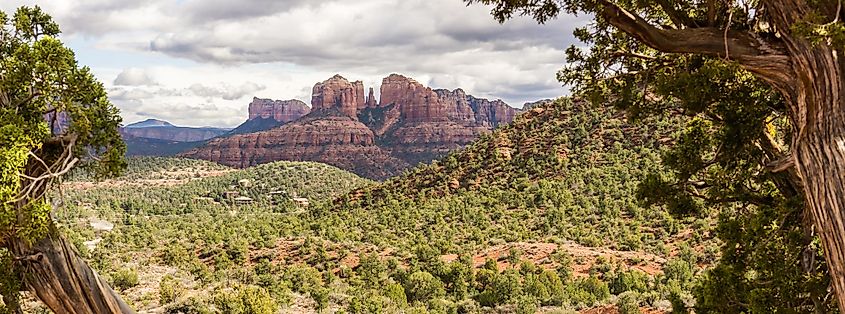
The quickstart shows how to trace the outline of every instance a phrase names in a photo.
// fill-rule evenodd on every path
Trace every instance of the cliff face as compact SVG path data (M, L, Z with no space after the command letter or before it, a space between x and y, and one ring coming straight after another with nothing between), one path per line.
M450 120L469 126L476 126L490 128L495 128L503 124L511 123L519 111L500 100L493 101L468 95L461 89L451 91L444 89L434 90L438 95L447 105L447 112L450 116Z
M296 120L308 114L311 109L303 102L299 100L279 100L263 99L254 97L248 108L249 115L248 120L243 123L230 132L229 134L243 134L267 130Z
M258 118L267 119L271 118L278 122L285 123L293 121L309 113L310 109L305 103L299 100L280 100L262 99L254 97L248 108L249 114L249 121Z
M403 122L409 124L427 122L444 122L449 121L446 112L446 107L436 93L429 88L412 79L396 74L392 74L383 80L381 88L381 100L379 106L397 105L400 109L401 115Z
M337 166L369 178L382 179L398 174L409 165L430 161L467 144L493 128L511 121L518 112L500 100L490 101L468 95L462 90L433 90L412 79L393 73L382 81L380 98L377 102L372 87L366 95L362 81L351 82L338 75L316 84L312 89L311 112L303 117L273 129L215 139L184 154L188 157L211 160L232 166L243 167L280 160L318 161ZM250 118L256 120L271 117L284 116L276 106L262 102L250 106ZM295 107L290 102L287 107Z
M350 117L355 117L359 108L364 108L365 106L363 83L359 81L351 82L339 75L336 75L331 78L314 86L312 90L312 110L316 112L321 111L325 111L336 110Z
M386 151L375 145L375 136L368 127L351 117L340 115L316 115L307 117L270 130L215 139L203 146L182 154L187 157L209 160L236 167L245 167L280 160L303 161L318 161L348 170L364 177L379 179L385 179L400 172L410 165L392 156Z

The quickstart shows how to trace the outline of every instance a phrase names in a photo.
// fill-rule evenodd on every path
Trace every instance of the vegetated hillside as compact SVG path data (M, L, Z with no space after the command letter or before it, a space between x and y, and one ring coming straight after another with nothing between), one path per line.
M123 139L127 147L126 156L172 156L177 154L194 148L202 145L206 143L206 141L189 142L182 142L149 138L137 137L127 134L123 134Z
M483 137L468 147L431 164L418 167L381 185L365 188L338 200L333 211L338 218L334 228L367 231L354 237L369 237L374 230L386 232L385 237L394 237L399 242L429 242L445 252L454 251L455 247L474 248L484 247L492 239L509 242L541 239L552 236L590 246L608 246L615 249L664 253L671 249L663 245L678 228L677 222L665 212L640 208L635 197L636 188L643 175L659 170L660 139L666 140L669 121L637 125L628 124L621 113L602 108L592 108L583 103L563 99L526 111L511 124ZM356 217L377 217L384 221L365 220ZM444 230L441 221L449 221L449 228ZM366 224L368 228L359 228L360 224Z
M670 120L631 126L620 113L563 99L534 108L462 150L432 164L420 166L380 185L322 164L281 162L241 170L211 169L187 178L149 176L135 180L115 180L68 190L67 208L57 213L88 260L139 310L182 312L235 312L238 307L254 313L338 311L353 313L463 313L608 310L611 303L628 312L636 308L665 310L686 304L696 271L714 261L717 250L708 233L712 225L709 219L677 221L662 210L640 208L634 195L639 179L658 168L661 141L672 139L667 132ZM157 173L173 173L157 158L146 164ZM225 196L230 191L254 200L246 204ZM293 202L293 191L312 202L308 207ZM116 225L110 232L95 229L103 219ZM284 190L287 196L272 193Z
M360 241L375 244L409 260L412 269L432 274L447 287L458 284L447 269L457 267L425 261L433 256L454 256L445 260L465 259L469 265L498 264L498 280L510 281L508 288L476 278L465 293L446 293L456 298L469 298L484 306L520 305L522 301L547 306L582 307L610 301L600 291L608 287L611 294L637 293L634 302L653 308L667 308L670 300L677 302L689 294L694 272L716 260L717 249L709 232L713 225L712 219L678 221L663 210L641 208L635 196L639 180L647 174L658 170L662 142L670 141L671 117L639 125L627 123L622 113L605 108L593 108L581 102L561 99L526 111L511 124L430 165L423 165L380 185L363 188L337 200L334 206L317 214L324 217L317 229L330 242ZM533 294L533 279L543 271L512 269L521 260L544 269L556 269L564 285L563 292L547 286L543 289L560 297L548 299ZM588 294L581 291L584 285L595 285ZM572 265L560 256L576 257ZM591 279L571 275L573 271ZM393 279L404 284L402 277ZM621 298L630 301L631 295Z
M251 271L250 251L274 246L283 238L302 234L308 231L298 217L308 206L294 202L294 198L307 198L313 207L372 182L331 166L309 162L276 162L237 171L211 162L172 158L130 158L126 176L101 182L76 181L65 183L62 190L64 206L56 211L56 219L89 262L115 286L136 309L162 308L187 300L187 296L207 298L220 297L216 290L229 288L227 278L232 274ZM172 282L186 298L159 300L160 284Z
M232 170L231 168L220 164L208 161L183 158L155 157L154 156L131 156L126 159L127 163L127 167L119 178L109 179L115 181L147 180L156 179L181 179L200 176L204 175ZM80 169L68 178L67 182L89 182L94 180Z

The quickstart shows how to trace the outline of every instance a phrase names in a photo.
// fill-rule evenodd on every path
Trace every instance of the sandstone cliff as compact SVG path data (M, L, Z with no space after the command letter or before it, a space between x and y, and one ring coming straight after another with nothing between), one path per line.
M351 82L339 74L315 84L312 90L311 111L306 116L272 129L215 139L203 146L187 152L184 156L210 160L237 167L243 167L279 160L301 160L325 162L370 178L383 179L397 174L410 165L430 161L467 144L498 126L511 121L518 111L499 100L490 101L468 95L462 90L433 90L410 78L395 73L382 80L378 102L372 87L366 95L362 81ZM250 105L250 121L272 116L277 117L280 110L264 102Z
M243 123L230 132L230 134L243 134L262 131L270 129L298 119L309 113L311 109L303 102L299 100L279 100L263 99L254 97L248 108L248 120Z
M315 114L270 130L215 139L203 146L183 154L187 157L209 160L236 167L245 167L280 160L305 161L316 161L330 164L368 178L384 179L398 173L409 165L405 162L392 156L386 151L375 145L375 137L370 129L352 117L341 115Z
M276 121L283 123L291 122L309 113L310 109L305 103L299 100L279 100L263 99L254 97L248 108L249 116L250 120L258 118L266 119L271 118Z
M339 75L336 75L331 78L314 86L312 90L312 111L330 111L335 110L351 117L355 117L359 108L364 108L365 106L363 83L359 81L351 82Z

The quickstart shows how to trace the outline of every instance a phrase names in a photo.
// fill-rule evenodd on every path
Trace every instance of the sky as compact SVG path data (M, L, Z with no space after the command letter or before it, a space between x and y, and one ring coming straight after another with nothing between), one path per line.
M351 81L362 80L366 88L373 87L377 95L381 79L392 73L403 74L433 88L462 89L477 97L502 100L519 109L523 103L566 95L567 89L556 81L556 72L565 65L565 48L578 43L571 34L574 28L586 23L586 18L564 15L541 26L529 18L517 18L500 25L489 14L490 8L482 5L467 6L459 0L57 0L1 0L0 10L10 12L22 5L38 5L55 18L63 32L60 39L75 52L81 65L89 66L107 88L111 101L119 108L126 124L150 118L162 119L177 125L234 127L246 120L248 103L255 97L285 100L298 99L310 103L312 86L338 73Z

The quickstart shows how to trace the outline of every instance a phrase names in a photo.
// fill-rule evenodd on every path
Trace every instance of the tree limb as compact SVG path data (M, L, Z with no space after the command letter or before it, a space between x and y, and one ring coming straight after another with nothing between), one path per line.
M767 40L749 32L733 30L727 30L711 27L679 29L661 29L654 26L642 18L607 0L599 0L603 7L597 12L604 20L648 46L664 53L692 53L718 57L726 57L726 51L730 54L731 58L747 69L773 84L777 88L788 88L794 80L793 70L790 63L790 59L781 42Z
M696 23L687 15L682 13L676 9L673 3L675 1L660 0L656 0L656 2L666 14L675 25L677 29L692 27L697 27Z

